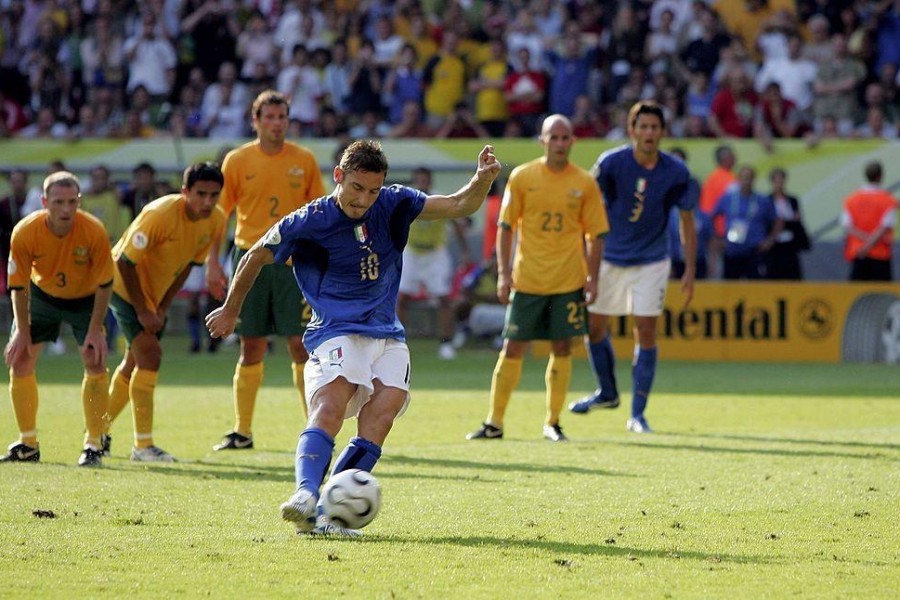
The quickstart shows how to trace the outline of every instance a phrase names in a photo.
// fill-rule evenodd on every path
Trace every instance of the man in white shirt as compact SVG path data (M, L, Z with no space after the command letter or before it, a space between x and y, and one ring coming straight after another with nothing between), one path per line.
M791 33L788 37L788 56L780 58L775 58L765 61L755 80L755 88L757 92L763 92L769 84L774 81L779 84L784 97L793 102L801 111L806 112L811 108L814 97L813 86L818 70L818 65L810 60L801 58L802 41L797 33Z
M156 18L154 14L148 11L142 15L141 32L125 41L124 49L130 72L126 90L130 95L138 85L143 85L151 95L156 97L167 96L171 91L174 82L177 57L172 44L166 39L157 35Z
M322 82L316 69L310 64L308 51L303 45L299 44L294 47L292 63L281 71L277 79L276 86L277 90L291 99L289 119L293 121L299 121L302 129L307 130L318 120L319 112L319 101L324 93Z

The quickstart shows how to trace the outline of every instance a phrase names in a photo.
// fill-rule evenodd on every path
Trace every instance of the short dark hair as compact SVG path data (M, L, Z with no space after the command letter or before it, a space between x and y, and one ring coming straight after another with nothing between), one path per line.
M643 100L634 104L629 111L628 118L628 122L631 128L635 126L639 117L644 114L654 115L658 117L663 129L666 127L666 123L663 108L654 101L648 100Z
M745 164L740 166L737 170L739 176L741 172L745 170L749 171L752 177L755 179L756 175L756 170L752 165L748 164Z
M277 91L269 89L271 90L265 90L257 96L252 105L251 111L254 118L260 118L263 107L267 105L282 105L289 109L291 104L285 95Z
M669 153L674 155L681 159L683 162L687 162L687 154L685 150L681 147L674 147L669 150Z
M155 175L156 171L152 164L148 162L142 162L138 164L133 168L132 173L136 174L142 171L150 172L150 173Z
M882 164L878 161L872 161L867 164L864 171L866 179L869 183L880 183L883 176L883 169Z
M191 189L193 185L200 181L212 181L224 186L224 177L218 164L210 161L195 163L186 168L183 175L183 184L186 189Z
M716 163L719 164L724 160L726 153L734 154L734 153L731 147L727 145L721 145L716 147L714 155Z
M387 173L388 169L388 162L381 145L377 140L356 140L349 145L343 152L340 159L339 166L344 172L359 171L364 171L374 173Z
M103 171L108 177L111 174L109 168L104 164L98 164L91 167L90 172L91 176L95 171Z

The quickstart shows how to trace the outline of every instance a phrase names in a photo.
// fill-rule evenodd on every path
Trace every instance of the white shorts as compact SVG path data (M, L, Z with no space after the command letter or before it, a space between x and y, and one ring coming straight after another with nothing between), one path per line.
M189 292L206 292L205 275L205 266L192 265L190 274L189 274L182 288L182 290Z
M348 404L344 419L357 417L361 409L369 400L374 390L374 380L378 379L385 386L398 388L406 392L406 399L397 417L404 413L409 403L410 354L406 343L391 339L376 339L358 335L334 337L322 343L312 352L304 370L304 375L307 404L321 388L341 376L351 383L359 386Z
M661 261L643 265L624 267L614 265L604 260L601 265L597 299L587 307L589 313L617 316L621 315L658 316L662 314L671 266L671 262L668 258Z
M399 292L406 295L417 296L423 294L423 288L428 297L442 297L450 295L453 272L453 266L449 251L445 246L429 252L417 253L407 247L403 254L403 264L399 286Z
M477 336L492 335L497 335L501 334L504 326L507 307L499 304L476 304L471 310L468 322L472 334Z

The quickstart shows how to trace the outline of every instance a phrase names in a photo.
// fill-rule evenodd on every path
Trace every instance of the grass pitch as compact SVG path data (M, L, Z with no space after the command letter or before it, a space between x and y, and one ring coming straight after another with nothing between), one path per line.
M278 506L293 490L293 447L303 426L283 347L268 359L254 425L256 451L213 454L211 447L232 426L231 381L236 352L227 348L217 355L188 356L185 339L168 339L156 402L156 443L182 460L175 465L145 465L127 461L132 427L126 411L114 426L113 456L97 471L75 468L82 434L79 363L73 353L63 357L43 356L39 366L42 463L0 467L0 589L5 597L53 598L206 596L416 598L645 597L896 597L900 580L900 368L883 366L714 364L661 361L647 416L658 433L641 437L624 431L629 397L620 409L562 416L569 445L542 441L544 360L530 359L509 408L504 441L468 442L463 437L484 419L495 352L469 349L453 364L436 361L434 342L413 342L413 404L392 432L375 473L383 486L383 509L361 540L299 538L278 516ZM593 388L587 364L577 359L570 401ZM14 440L17 431L7 401L0 406L0 443ZM627 364L618 367L621 389L630 390ZM351 420L338 440L338 451L356 427Z

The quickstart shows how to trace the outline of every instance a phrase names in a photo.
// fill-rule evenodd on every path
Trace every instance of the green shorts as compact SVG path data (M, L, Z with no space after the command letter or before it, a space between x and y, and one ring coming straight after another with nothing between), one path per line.
M560 340L586 334L583 300L583 291L579 289L568 293L545 295L537 295L516 291L512 293L510 303L507 309L503 333L504 338L521 341L540 340Z
M77 299L62 299L51 296L31 283L30 288L30 330L32 343L54 342L59 338L62 322L69 323L79 346L83 346L89 326L94 304L94 295ZM15 331L15 320L13 320L13 331Z
M311 316L311 310L302 295L293 274L292 268L283 264L271 264L263 267L244 301L240 315L240 320L236 331L239 335L251 337L263 337L273 334L281 336L302 336ZM232 262L235 273L238 263L247 251L234 247Z
M113 292L110 302L110 307L118 324L120 329L129 345L129 347L135 337L145 330L139 321L134 307L117 294ZM162 339L163 333L165 328L165 324L156 335L157 339Z

